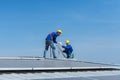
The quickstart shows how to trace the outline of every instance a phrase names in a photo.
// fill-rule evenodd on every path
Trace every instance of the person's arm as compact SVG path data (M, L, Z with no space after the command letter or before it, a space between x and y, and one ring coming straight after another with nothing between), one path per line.
M54 44L55 43L57 43L56 38L55 36L53 39Z
M63 45L62 44L62 48L66 48L65 49L68 47Z
M54 32L53 35L53 42L57 44L56 38L58 37L57 33Z

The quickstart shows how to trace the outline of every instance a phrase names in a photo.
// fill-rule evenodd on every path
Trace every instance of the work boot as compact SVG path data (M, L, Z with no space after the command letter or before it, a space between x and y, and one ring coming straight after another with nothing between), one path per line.
M47 51L45 49L44 53L43 58L46 58L46 55Z
M57 57L52 57L55 59L57 59Z

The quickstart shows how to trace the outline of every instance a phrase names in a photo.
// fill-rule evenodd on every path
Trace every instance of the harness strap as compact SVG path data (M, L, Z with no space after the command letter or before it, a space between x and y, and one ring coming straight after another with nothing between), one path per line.
M49 34L52 40L53 40L53 36L51 32L50 34Z

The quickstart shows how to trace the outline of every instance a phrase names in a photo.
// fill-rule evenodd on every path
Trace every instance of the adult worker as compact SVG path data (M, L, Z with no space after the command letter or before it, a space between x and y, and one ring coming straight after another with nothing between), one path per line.
M67 46L62 45L62 48L64 48L63 52L66 53L68 59L69 58L73 58L74 56L72 52L73 52L73 49L71 45L70 46L70 41L68 40L65 41L66 45Z
M57 43L56 38L62 34L62 30L58 30L55 32L51 32L53 33L48 34L45 40L45 49L43 57L46 58L46 54L49 48L49 46L52 48L53 58L57 58L55 52L55 47L54 43L58 44Z

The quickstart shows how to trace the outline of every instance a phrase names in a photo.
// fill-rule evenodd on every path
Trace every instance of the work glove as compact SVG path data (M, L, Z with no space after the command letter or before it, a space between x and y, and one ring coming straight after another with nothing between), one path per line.
M58 43L61 47L63 45L62 42L58 42Z

